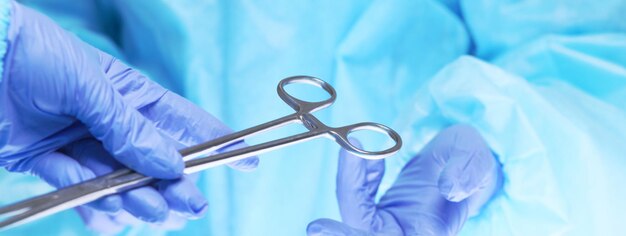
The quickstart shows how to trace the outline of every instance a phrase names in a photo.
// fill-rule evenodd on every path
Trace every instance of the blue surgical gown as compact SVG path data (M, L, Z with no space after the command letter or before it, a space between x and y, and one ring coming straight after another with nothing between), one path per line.
M626 211L626 190L620 187L626 179L626 146L623 141L626 130L626 25L622 19L626 4L621 1L605 1L601 4L591 0L567 1L386 1L193 1L138 0L130 1L68 1L23 0L25 4L35 7L87 41L135 66L166 87L186 97L223 120L236 131L292 112L275 94L275 85L284 77L301 74L317 76L332 84L339 94L336 104L316 114L322 121L335 126L364 121L383 123L399 131L405 142L404 150L386 161L387 171L380 193L389 187L402 166L441 129L455 123L470 123L481 132L503 165L505 184L494 199L464 225L462 235L610 235L621 232L621 213ZM309 221L322 217L340 219L334 191L338 146L327 140L318 140L262 155L259 168L249 174L221 167L205 171L198 183L210 201L208 216L191 222L179 231L165 232L148 225L136 226L124 233L131 235L177 234L194 235L303 235ZM81 234L87 232L76 215L70 211L9 231L16 233L48 232ZM248 142L254 143L291 134L300 129L288 128ZM3 186L10 181L28 183L35 180L3 173ZM32 183L20 196L29 194L39 183ZM2 196L3 204L15 198Z

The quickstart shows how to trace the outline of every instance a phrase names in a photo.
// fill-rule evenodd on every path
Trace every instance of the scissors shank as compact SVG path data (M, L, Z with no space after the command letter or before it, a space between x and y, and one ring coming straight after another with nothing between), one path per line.
M186 162L185 174L189 174L201 171L213 167L239 160L288 146L303 142L320 137L330 137L328 132L320 130L314 130L303 133L255 145L239 149L218 154L202 158L191 160Z
M154 181L152 177L145 176L129 169L120 169L109 174L78 184L61 189L56 191L0 208L0 216L9 215L9 218L0 221L0 229L21 224L61 211L88 203L103 197L146 185ZM293 123L301 122L299 118L295 113L229 135L179 151L187 161L185 173L192 173L212 167L242 159L272 150L293 142L301 142L313 137L308 137L314 133L306 133L254 146L200 159L201 161L188 161L200 156L208 155L217 150L252 136Z
M145 176L129 169L120 169L109 174L78 184L61 189L33 198L0 208L0 217L9 215L8 219L0 219L0 229L25 223L64 210L82 205L106 196L146 185L154 181L152 177ZM191 173L208 168L252 156L278 148L273 146L281 146L281 140L270 142L265 145L259 145L234 151L227 155L217 155L214 159L212 156L203 158L201 162L191 162L190 159L205 155L254 135L300 121L295 113L226 136L188 148L181 150L181 154L187 161L186 173ZM282 142L289 140L305 140L307 135L301 136L296 135L282 140ZM271 150L262 150L269 146Z
M290 124L298 122L299 120L295 113L262 124L245 129L244 130L229 134L216 139L183 149L180 152L185 162L199 157L207 156L216 151L222 148L252 136Z

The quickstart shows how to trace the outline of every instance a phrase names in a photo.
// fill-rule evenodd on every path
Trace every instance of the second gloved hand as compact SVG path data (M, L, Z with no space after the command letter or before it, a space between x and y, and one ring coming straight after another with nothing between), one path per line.
M337 196L343 223L328 219L319 219L309 224L306 232L310 235L453 235L457 234L469 216L477 214L482 206L490 199L500 186L501 178L500 165L478 132L470 126L458 125L444 130L438 135L416 156L407 163L392 186L377 203L375 197L384 172L384 160L366 160L352 155L342 150L340 154L337 181Z

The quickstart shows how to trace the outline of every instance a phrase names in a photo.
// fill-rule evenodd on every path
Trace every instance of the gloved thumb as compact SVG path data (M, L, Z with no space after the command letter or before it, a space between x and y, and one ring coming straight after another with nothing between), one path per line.
M166 179L178 178L182 175L184 164L180 155L173 145L165 141L154 125L135 109L127 104L108 79L105 79L103 72L92 68L88 68L79 75L89 79L79 80L76 91L74 107L68 112L86 125L93 136L102 142L103 146L112 156L123 164L145 175ZM84 56L86 61L90 57Z
M351 226L359 229L368 230L374 218L376 211L376 205L375 198L377 191L385 171L384 160L367 160L353 155L343 149L339 153L339 158L337 180L337 196L341 215L344 223ZM360 143L354 138L349 141L356 146L361 147Z
M361 236L368 235L366 232L355 229L348 226L340 222L335 221L330 219L319 219L310 223L307 227L307 235L312 236Z
M440 192L448 201L459 202L486 188L494 185L498 182L499 166L491 151L482 137L473 127L465 125L457 125L445 130L439 137L453 140L454 145L449 145L449 150L445 150L447 160L439 178L438 184Z

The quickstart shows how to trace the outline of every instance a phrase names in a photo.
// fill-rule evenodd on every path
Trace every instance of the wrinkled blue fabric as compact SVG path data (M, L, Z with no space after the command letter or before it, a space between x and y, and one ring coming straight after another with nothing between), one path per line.
M461 235L612 235L621 233L621 219L626 206L619 198L626 195L620 187L624 179L623 140L626 117L624 111L626 51L622 1L581 1L574 3L570 1L420 1L387 3L370 1L326 2L281 1L270 4L233 1L112 1L76 4L72 1L27 0L30 4L47 13L86 40L140 68L154 80L190 99L238 130L281 116L291 111L275 94L276 82L285 77L302 73L317 76L331 83L339 93L337 103L316 115L331 126L363 121L376 121L400 131L406 146L398 156L386 159L386 168L379 192L389 189L402 167L445 127L459 122L475 126L502 163L504 180L502 192L460 230ZM337 147L332 142L320 140L263 155L263 162L255 172L242 174L225 168L216 168L204 173L199 181L210 204L207 217L187 224L183 231L171 232L195 235L302 235L310 221L320 218L340 219L334 191ZM83 230L77 217L68 212L16 229L29 234L44 226L49 233ZM168 234L146 225L137 225L128 234ZM268 138L281 137L293 130L273 132ZM53 224L55 217L70 222L62 225ZM16 182L15 176L3 176L3 181ZM75 5L72 12L63 10L66 4ZM465 54L476 56L456 59Z
M550 34L572 36L603 33L617 33L626 31L626 23L623 19L626 8L626 2L619 0L605 0L601 2L590 0L579 0L575 1L561 0L544 1L540 0L508 1L481 0L477 1L469 0L462 0L455 3L460 5L462 14L475 45L475 55L485 59L492 59L511 49Z
M581 36L567 36L551 35L542 37L501 55L493 61L494 64L506 70L522 76L532 83L550 83L554 81L561 81L591 96L615 107L622 109L626 108L626 81L624 77L626 73L626 33L603 33L601 34L592 34Z
M554 78L550 80L533 82L474 58L464 57L448 66L432 79L429 85L423 88L422 98L417 100L415 107L419 107L407 121L405 130L413 130L410 134L404 135L406 141L415 144L411 149L416 150L429 139L428 135L416 135L434 133L450 123L471 123L484 137L503 165L504 179L503 196L492 200L479 215L469 220L461 231L461 235L487 234L492 235L530 235L569 234L573 235L612 234L620 231L618 216L626 207L617 199L624 194L624 190L612 188L626 178L623 172L626 164L619 154L625 151L620 141L625 128L622 124L626 117L623 110L573 87L567 77ZM590 63L587 68L595 66Z

